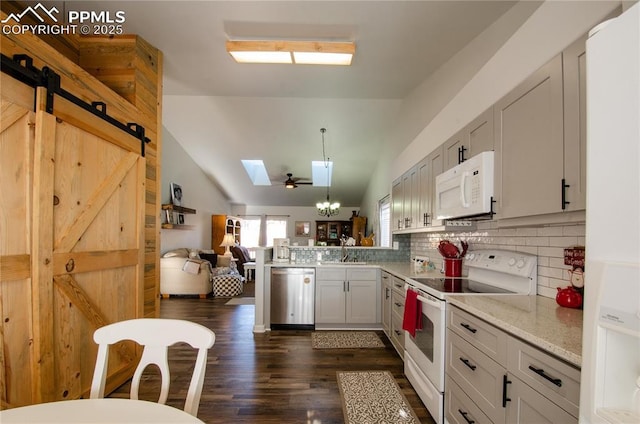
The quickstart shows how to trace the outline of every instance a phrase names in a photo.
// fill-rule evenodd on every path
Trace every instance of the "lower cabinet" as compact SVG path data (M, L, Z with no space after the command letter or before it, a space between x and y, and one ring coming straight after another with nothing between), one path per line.
M580 370L456 307L449 307L447 319L447 352L445 398L445 416L450 423L491 423L495 424L516 423L578 423Z
M315 318L316 326L326 324L357 324L380 325L381 293L377 269L351 266L346 267L338 267L316 268L316 285Z
M391 309L392 287L392 275L385 271L381 271L381 278L382 290L381 294L382 308L382 324L383 330L390 339L391 319Z
M383 285L382 299L383 303L382 307L383 313L383 324L385 321L385 315L388 314L389 323L388 327L383 325L383 326L385 333L400 356L404 358L404 332L402 328L404 309L405 297L404 280L388 273L383 273L382 281Z

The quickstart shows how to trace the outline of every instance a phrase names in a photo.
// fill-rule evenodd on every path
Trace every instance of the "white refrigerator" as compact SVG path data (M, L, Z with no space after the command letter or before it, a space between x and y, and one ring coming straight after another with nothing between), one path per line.
M591 31L586 50L587 110L587 186L584 319L580 408L580 423L640 423L640 4L636 3L618 17L600 25Z

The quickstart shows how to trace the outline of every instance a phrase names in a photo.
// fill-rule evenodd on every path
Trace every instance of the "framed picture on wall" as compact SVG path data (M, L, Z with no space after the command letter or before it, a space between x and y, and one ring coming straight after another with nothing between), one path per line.
M295 224L295 235L297 236L304 237L308 237L310 234L310 222L308 221L296 221Z
M182 202L183 194L182 189L180 185L176 183L170 183L171 195L171 200L172 204L178 206L182 206Z
M167 224L175 224L174 220L174 216L173 211L169 210L165 210L165 220Z

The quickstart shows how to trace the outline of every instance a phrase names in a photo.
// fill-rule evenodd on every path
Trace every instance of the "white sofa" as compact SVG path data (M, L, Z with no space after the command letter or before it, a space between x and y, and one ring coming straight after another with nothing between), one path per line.
M164 254L160 261L160 294L166 298L172 295L198 295L203 299L214 290L214 281L220 280L219 287L223 281L228 293L242 293L242 284L244 279L236 272L232 272L231 257L218 256L216 268L212 269L209 262L199 258L199 250L182 248L170 251ZM230 282L236 289L229 292Z
M163 297L167 297L172 294L177 295L198 295L204 299L212 290L210 264L203 260L178 257L163 257L160 261L160 292ZM188 272L184 270L185 265L188 260L197 263L197 273Z

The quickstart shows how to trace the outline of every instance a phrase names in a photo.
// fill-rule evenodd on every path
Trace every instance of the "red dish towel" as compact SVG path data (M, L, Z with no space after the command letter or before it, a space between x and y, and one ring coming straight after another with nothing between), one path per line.
M421 302L417 298L419 294L415 291L407 288L405 303L405 305L402 328L410 333L412 337L415 337L416 330L422 330L422 319Z

